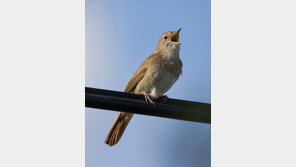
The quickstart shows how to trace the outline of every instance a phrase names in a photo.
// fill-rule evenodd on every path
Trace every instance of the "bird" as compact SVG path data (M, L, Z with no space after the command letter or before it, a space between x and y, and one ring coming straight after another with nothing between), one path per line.
M155 99L163 95L169 90L178 79L182 73L182 69L183 65L179 54L180 50L179 33L181 28L176 31L168 31L162 34L158 42L157 46L152 55L145 59L144 61L133 75L129 81L124 91L125 92L137 94L143 94L147 103L148 101L154 105L153 99ZM120 112L117 117L105 140L105 144L112 146L118 143L122 136L127 126L135 113Z

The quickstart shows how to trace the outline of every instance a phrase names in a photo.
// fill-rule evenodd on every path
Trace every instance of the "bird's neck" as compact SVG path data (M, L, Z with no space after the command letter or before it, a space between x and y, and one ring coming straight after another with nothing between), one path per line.
M162 49L157 52L154 53L158 53L160 54L165 58L171 59L178 58L179 58L179 54L180 48L179 46L175 48L166 48Z

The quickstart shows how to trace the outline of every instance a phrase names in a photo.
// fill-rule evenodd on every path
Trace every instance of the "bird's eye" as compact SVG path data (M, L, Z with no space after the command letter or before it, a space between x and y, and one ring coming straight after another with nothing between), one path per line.
M164 36L164 39L167 39L167 36Z

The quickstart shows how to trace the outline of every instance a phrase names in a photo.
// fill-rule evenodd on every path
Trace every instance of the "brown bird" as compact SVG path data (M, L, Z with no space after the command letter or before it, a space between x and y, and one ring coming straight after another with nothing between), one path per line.
M153 104L152 98L157 98L167 92L178 79L182 72L182 62L179 56L180 47L181 43L179 43L179 34L181 28L176 31L168 31L163 34L160 38L157 46L153 54L145 60L134 74L128 83L124 91L125 92L133 93L138 94L143 94L146 100L148 100ZM134 114L132 113L120 112L117 117L105 140L105 143L110 146L117 144L124 132L128 124L132 118Z

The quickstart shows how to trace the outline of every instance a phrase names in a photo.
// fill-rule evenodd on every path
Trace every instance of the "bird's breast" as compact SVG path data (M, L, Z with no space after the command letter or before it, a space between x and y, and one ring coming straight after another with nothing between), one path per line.
M139 85L139 89L141 89L141 91L145 91L151 95L152 96L156 98L162 95L168 91L178 79L180 74L182 73L182 63L180 59L178 60L166 60L156 61L152 64L148 70L146 75L143 79Z
M153 83L151 85L150 91L150 95L153 97L158 97L162 95L168 91L178 79L179 77L179 75L174 75L168 71L166 70L162 70L158 72L157 72L154 79Z

